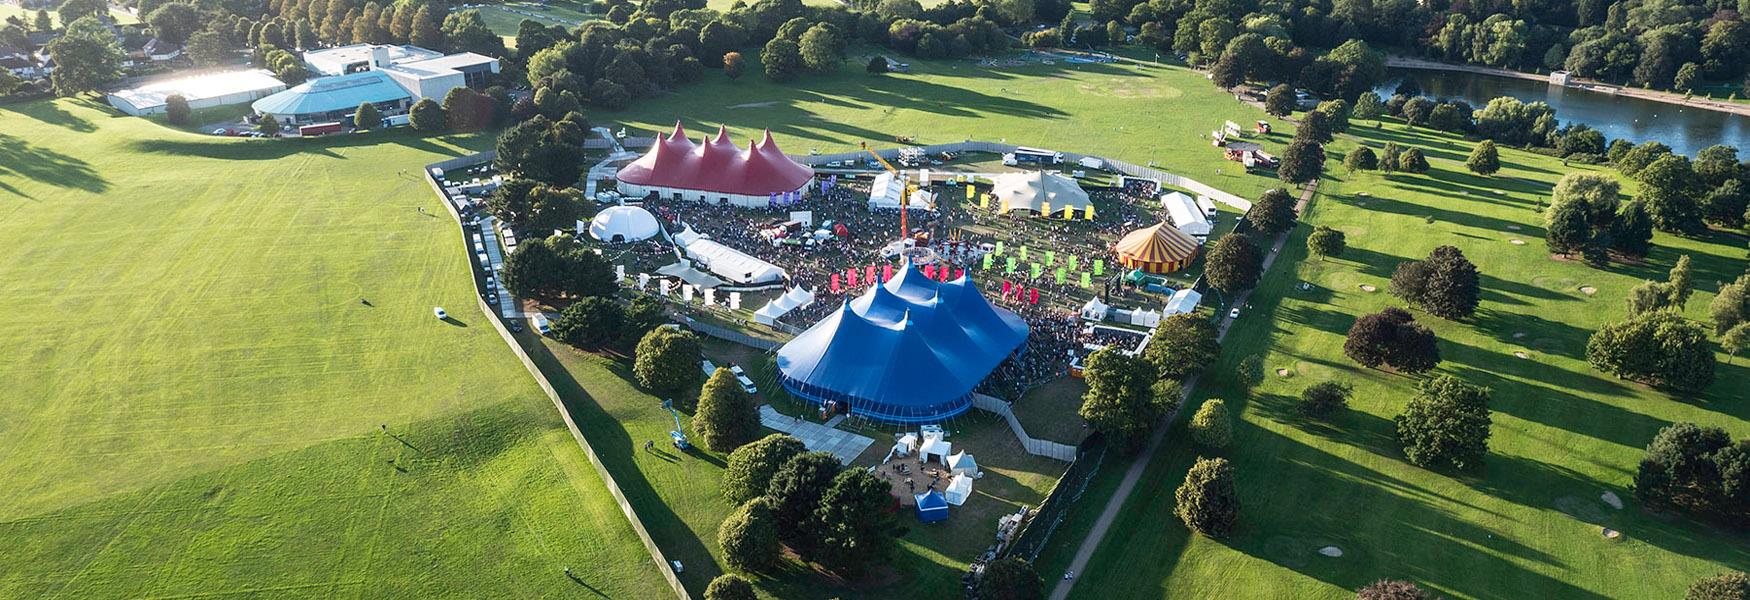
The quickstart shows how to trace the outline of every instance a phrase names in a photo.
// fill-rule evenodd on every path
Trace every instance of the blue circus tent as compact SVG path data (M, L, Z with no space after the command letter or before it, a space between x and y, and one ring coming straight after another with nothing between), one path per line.
M961 414L971 407L971 391L1026 340L1029 329L1022 319L1010 311L991 305L965 276L949 282L933 281L909 263L887 282L873 287L796 337L778 350L777 364L782 385L791 395L819 404L834 400L848 406L852 413L896 424L932 423Z
M927 523L933 523L946 520L949 515L949 504L941 493L932 489L923 494L915 495L917 517L920 522Z

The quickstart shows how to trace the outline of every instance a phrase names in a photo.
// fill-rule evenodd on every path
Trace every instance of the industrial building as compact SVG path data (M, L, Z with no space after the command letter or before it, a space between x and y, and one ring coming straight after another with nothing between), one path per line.
M239 71L222 71L160 80L109 94L107 100L109 104L127 114L137 116L164 113L167 97L180 94L188 103L192 110L251 102L285 90L287 86L266 69L254 69Z
M307 52L303 59L310 70L325 75L255 102L252 107L257 114L276 118L286 125L300 125L341 120L364 102L373 102L384 115L403 114L417 100L429 98L439 102L452 88L484 86L500 69L499 60L472 52L448 55L412 46L358 44Z

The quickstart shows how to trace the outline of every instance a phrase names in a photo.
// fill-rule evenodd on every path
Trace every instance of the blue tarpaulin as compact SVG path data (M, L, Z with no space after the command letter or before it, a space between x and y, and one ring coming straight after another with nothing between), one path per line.
M946 282L933 281L909 263L886 283L874 286L798 336L779 349L777 363L784 388L796 397L817 403L837 401L848 406L852 413L892 423L907 424L936 422L965 412L971 405L971 391L998 365L1025 342L1029 328L1017 314L991 305L965 277Z

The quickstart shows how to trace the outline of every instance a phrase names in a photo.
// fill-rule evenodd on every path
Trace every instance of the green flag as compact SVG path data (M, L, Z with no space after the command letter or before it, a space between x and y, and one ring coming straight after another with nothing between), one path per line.
M1091 278L1089 273L1084 271L1085 272L1081 272L1081 279L1080 283L1081 287L1086 288L1091 288Z
M1066 272L1064 268L1060 267L1055 270L1055 280L1057 284L1061 285L1066 282Z
M1049 266L1055 264L1055 252L1052 250L1045 250L1046 264Z
M1093 274L1097 276L1103 275L1104 267L1104 263L1103 259L1096 259L1094 263Z

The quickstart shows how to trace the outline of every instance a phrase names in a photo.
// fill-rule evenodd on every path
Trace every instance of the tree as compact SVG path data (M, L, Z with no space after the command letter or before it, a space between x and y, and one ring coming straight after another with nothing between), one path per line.
M1011 556L994 560L986 563L979 578L974 596L978 600L1041 600L1045 598L1043 581L1032 565L1024 559L1016 556Z
M1734 360L1737 354L1750 347L1750 323L1740 323L1724 333L1721 338L1721 348L1728 352L1729 361Z
M116 38L95 16L86 16L72 21L61 36L50 42L45 48L55 61L56 67L50 75L50 85L58 96L72 96L98 90L121 79L121 64L126 55L117 42ZM70 0L62 5L63 17L66 13L66 7L80 0ZM105 6L99 0L99 7Z
M355 112L353 121L356 129L368 130L381 128L383 125L383 119L375 104L367 101L361 103Z
M698 388L703 377L699 367L702 361L699 339L691 333L669 328L658 327L645 334L635 348L634 374L639 384L657 395L669 398L680 397Z
M870 59L866 66L866 72L878 75L888 73L888 65L887 58L877 54Z
M1571 202L1578 203L1586 212L1588 222L1596 227L1605 227L1614 221L1620 206L1620 184L1614 177L1591 173L1569 173L1559 180L1552 192L1551 206Z
M768 570L777 563L781 555L778 534L780 527L774 513L772 499L765 497L757 497L743 504L718 526L717 540L724 553L724 561L730 568L746 572L759 572Z
M263 115L256 126L258 131L269 136L276 136L282 129L281 124L276 117L269 115Z
M1466 165L1468 169L1480 175L1488 176L1497 173L1501 167L1501 163L1498 152L1493 141L1485 139L1476 145L1467 158Z
M1245 83L1246 67L1240 63L1240 60L1231 54L1224 54L1210 69L1211 80L1216 86L1228 90Z
M811 27L802 35L798 44L802 60L808 68L817 71L826 71L835 70L843 59L839 49L839 41L831 26L825 23L818 23Z
M625 326L622 333L622 338L633 342L644 333L666 322L668 317L662 303L651 296L640 294L629 303L625 309Z
M235 56L235 45L224 35L210 30L197 32L191 35L184 46L185 53L196 66L204 67L220 65L232 60Z
M191 34L202 29L205 24L201 15L193 5L181 2L169 2L156 8L146 15L144 20L151 26L157 38L166 42L181 44L186 41Z
M1347 409L1347 402L1352 394L1352 387L1331 380L1310 386L1303 390L1296 409L1303 415L1317 419L1328 419Z
M1330 115L1323 111L1313 110L1304 114L1297 129L1294 140L1306 140L1320 145L1330 143L1334 138L1335 127L1331 120Z
M165 97L165 111L166 119L169 123L177 125L188 125L191 113L189 105L185 97L180 94L173 94Z
M1285 83L1273 87L1266 93L1265 102L1265 110L1268 114L1279 117L1286 117L1292 114L1297 101L1293 88Z
M1263 256L1259 248L1243 235L1227 235L1217 241L1207 256L1205 274L1210 285L1225 294L1233 294L1253 286L1261 275Z
M102 20L109 19L108 6L106 0L64 0L57 9L57 15L60 22L66 26L69 31L73 29L73 24L82 18L89 17L100 25ZM41 25L44 19L39 19L37 24ZM38 29L43 32L51 29Z
M1658 159L1671 154L1671 149L1663 143L1651 141L1637 145L1618 139L1620 143L1613 142L1608 152L1611 162L1625 175L1632 177L1638 177L1639 173Z
M575 119L569 117L555 122L544 115L538 115L530 119L512 126L499 136L496 144L497 156L494 164L501 171L532 181L561 186L575 183L582 172L584 156L575 150L589 124L579 116Z
M448 125L448 118L443 108L435 101L429 98L424 98L415 103L411 108L409 114L410 124L414 130L430 133L443 131Z
M580 190L569 187L550 185L529 179L517 179L503 185L488 195L484 204L488 211L528 237L541 237L554 230L571 230L581 216L583 201ZM556 279L552 289L537 295L550 296L571 293L582 296L591 295L608 295L616 291L611 275L607 281L584 279L581 286L573 286ZM595 259L579 258L577 260L606 264L598 255Z
M1358 363L1370 368L1387 365L1401 371L1415 373L1432 369L1440 360L1435 337L1430 329L1414 321L1413 316L1399 308L1389 307L1377 313L1365 315L1357 320L1347 332L1344 347L1345 354Z
M1351 152L1345 157L1344 165L1347 171L1352 173L1358 170L1363 171L1375 170L1379 168L1379 162L1376 153L1367 147L1362 146Z
M819 506L814 510L813 519L819 528L819 557L822 564L841 573L859 573L867 566L886 556L892 547L897 534L892 507L891 485L866 469L856 468L839 472L822 495Z
M1385 112L1385 106L1378 93L1367 91L1358 96L1350 118L1360 120L1378 120Z
M1741 227L1746 221L1745 216L1750 210L1750 190L1740 179L1727 179L1704 196L1701 202L1704 220L1731 228Z
M1382 579L1361 588L1357 592L1357 600L1434 600L1435 597L1409 581Z
M39 9L35 14L33 22L33 31L44 32L50 32L54 30L53 24L47 10Z
M1214 449L1224 448L1231 442L1232 426L1231 417L1222 399L1209 399L1198 409L1187 426L1192 438L1197 444Z
M1244 216L1257 229L1267 234L1274 235L1293 228L1298 218L1294 204L1294 199L1286 189L1274 188L1266 191Z
M1330 132L1336 133L1347 132L1351 116L1351 109L1348 101L1341 99L1322 101L1317 106L1314 111L1324 117L1326 125Z
M448 130L456 131L474 131L491 126L494 112L494 99L467 87L455 87L447 92L442 103L443 112L446 118Z
M1551 252L1569 256L1576 252L1581 252L1595 245L1595 239L1591 222L1591 215L1583 201L1565 201L1553 204L1546 212L1545 217L1546 245Z
M765 494L775 472L792 458L807 451L801 441L787 434L775 433L735 449L728 457L721 486L723 496L733 504L739 504Z
M1422 308L1434 315L1449 319L1467 318L1473 315L1480 301L1480 278L1477 268L1454 246L1443 245L1435 248L1423 262L1428 268L1429 276L1419 303Z
M490 29L477 10L470 9L451 12L442 19L441 34L447 48L457 52L471 52L494 57L508 58L509 54L502 37ZM366 27L367 31L375 27Z
M1649 252L1654 228L1651 215L1643 201L1633 200L1623 204L1609 228L1610 245L1612 249L1629 256L1644 256Z
M1673 296L1670 285L1664 282L1646 281L1632 290L1626 301L1628 312L1631 316L1635 316L1656 311L1666 311L1675 308L1671 302Z
M1379 164L1381 171L1388 175L1400 169L1401 154L1400 147L1394 142L1387 142L1384 146L1381 152Z
M553 337L572 345L591 349L598 348L619 337L625 322L624 311L618 303L609 298L590 296L573 303L562 311L558 319L552 322Z
M743 389L729 369L720 366L705 383L700 393L697 410L691 424L707 449L718 452L728 452L752 441L761 429L757 404L754 398Z
M1409 99L1402 105L1401 112L1407 124L1414 126L1426 125L1432 115L1436 103L1430 99L1418 96Z
M1677 90L1688 93L1693 91L1701 82L1700 71L1699 65L1693 62L1689 62L1682 65L1677 71L1674 78L1672 87Z
M1201 372L1214 363L1221 351L1216 328L1210 320L1194 314L1187 313L1169 316L1158 324L1154 335L1141 355L1164 377L1182 381Z
M1214 538L1224 537L1231 532L1237 520L1240 506L1234 481L1234 471L1232 465L1224 458L1207 458L1199 457L1189 471L1185 480L1175 492L1175 513L1192 531Z
M1743 485L1745 475L1750 468L1750 439L1733 442L1726 430L1716 427L1704 427L1688 422L1680 422L1664 427L1650 443L1634 477L1634 489L1637 496L1650 507L1675 508L1718 519L1739 527L1750 522L1750 492Z
M1419 149L1413 147L1404 150L1398 161L1398 169L1407 173L1420 174L1425 173L1431 168L1423 154Z
M1346 248L1346 236L1342 231L1323 225L1318 225L1308 237L1307 245L1310 252L1323 258L1340 256Z
M773 38L764 48L761 57L766 76L773 81L782 83L794 80L801 72L804 65L799 46L795 41L781 38Z
M830 452L814 451L800 454L792 458L778 469L771 478L766 495L772 500L776 522L785 524L779 531L779 538L804 557L809 557L818 546L820 532L813 519L815 509L819 507L823 496L841 469L840 461Z
M1671 297L1670 301L1675 309L1681 311L1693 292L1690 255L1681 255L1669 273L1667 281Z
M1698 198L1698 179L1688 158L1681 155L1667 153L1655 160L1635 175L1641 182L1641 199L1645 201L1654 223L1661 230L1679 233L1690 233L1705 230Z
M1699 579L1691 585L1684 596L1684 600L1750 600L1750 577L1739 571L1730 571Z
M1676 392L1687 394L1700 393L1714 381L1716 360L1705 331L1699 326L1667 311L1653 311L1603 326L1590 337L1586 351L1588 361L1593 367L1616 376L1668 388Z
M745 60L742 54L738 52L729 52L724 54L722 59L725 75L732 80L737 79L742 75L745 70Z
M1088 359L1084 368L1084 378L1088 386L1079 413L1095 430L1109 436L1117 446L1132 451L1139 449L1156 420L1172 408L1177 399L1154 391L1151 387L1159 377L1152 365L1143 358L1133 356L1108 348L1093 353Z
M1723 285L1709 306L1710 318L1716 334L1723 334L1740 324L1750 321L1750 274L1740 276L1733 282Z
M435 50L443 51L448 49L448 42L441 29L441 23L429 4L421 4L414 13L409 34L409 40L412 45Z
M704 593L705 600L757 600L758 597L750 581L740 576L732 573L727 573L718 576L711 581Z
M1322 145L1297 137L1285 148L1278 171L1279 178L1285 182L1295 184L1306 183L1318 178L1321 174L1326 156Z
M1405 411L1394 419L1398 438L1409 461L1425 468L1444 468L1469 469L1479 466L1487 453L1491 424L1488 405L1491 393L1488 389L1464 383L1453 376L1441 376L1419 383L1416 394L1407 405Z

